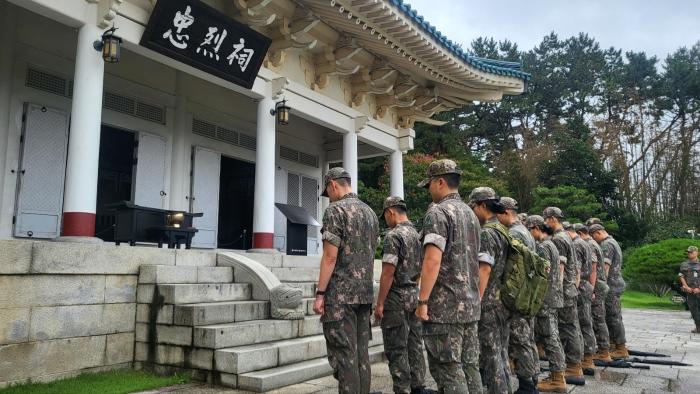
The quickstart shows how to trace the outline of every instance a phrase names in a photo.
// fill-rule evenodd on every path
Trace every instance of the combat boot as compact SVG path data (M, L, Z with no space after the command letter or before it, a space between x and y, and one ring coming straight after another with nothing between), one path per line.
M593 360L598 360L606 362L610 362L614 360L610 357L609 350L606 348L600 348L597 353L596 352L593 356Z
M697 326L696 324L696 328L693 330L691 330L691 333L696 333L694 334L700 333L700 326Z
M532 379L528 378L522 378L518 377L518 388L515 392L514 394L537 394L537 389Z
M614 351L610 352L610 357L613 359L625 359L629 357L629 354L625 344L616 344L615 347Z
M567 393L567 387L563 371L551 371L550 376L542 381L537 385L537 389L542 392Z
M595 373L595 366L593 362L593 356L590 354L584 354L584 357L582 361L581 365L584 375L593 376Z
M565 372L565 377L577 377L582 378L584 374L581 365L581 363L567 363L566 369Z

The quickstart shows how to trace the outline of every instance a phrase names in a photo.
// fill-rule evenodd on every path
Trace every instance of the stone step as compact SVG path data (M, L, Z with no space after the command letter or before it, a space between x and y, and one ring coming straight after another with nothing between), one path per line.
M313 308L315 298L303 298L302 300L302 304L304 308L306 315L310 316L315 315L315 311L314 313Z
M237 301L251 300L251 285L246 283L221 283L219 284L163 284L157 285L159 293L163 298L163 304L188 304L214 302Z
M229 283L233 282L233 269L229 267L188 266L141 265L140 269L138 282L142 284L185 284L208 283Z
M326 342L323 335L317 335L306 337L223 349L215 350L215 365L220 372L239 374L281 366L305 361L326 356ZM381 328L373 328L373 338L369 346L377 346L382 344Z
M320 321L320 316L308 316L301 320L257 320L237 323L201 326L194 327L193 343L196 347L212 349L218 349L248 345L282 340L322 334L322 327Z
M173 314L174 324L185 326L198 326L268 319L270 316L270 303L267 301L234 301L230 302L202 303L175 305Z
M241 374L237 376L237 385L239 389L247 390L257 392L264 392L314 379L320 378L332 374L332 370L326 358L323 357L294 364ZM370 362L375 363L383 360L383 346L376 346L369 349Z
M319 268L295 267L286 268L270 268L273 274L275 274L281 282L314 282L318 280L319 276Z

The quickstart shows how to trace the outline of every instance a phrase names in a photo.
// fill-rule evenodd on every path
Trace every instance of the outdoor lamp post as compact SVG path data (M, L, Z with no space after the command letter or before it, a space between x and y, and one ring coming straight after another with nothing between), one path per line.
M92 46L98 51L102 52L103 61L110 63L118 63L120 59L120 48L122 39L114 34L117 28L113 27L105 31L102 35L100 41L95 41Z
M277 122L281 125L287 125L289 122L289 115L291 108L286 105L286 99L276 103L275 109L270 110L271 115L276 115Z

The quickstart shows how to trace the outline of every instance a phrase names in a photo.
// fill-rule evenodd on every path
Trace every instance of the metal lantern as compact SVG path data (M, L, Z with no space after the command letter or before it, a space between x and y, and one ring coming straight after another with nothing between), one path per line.
M93 45L95 49L102 52L102 56L104 61L110 63L118 63L120 59L120 50L122 39L114 34L117 28L113 27L106 31L102 34L101 41L95 41Z
M168 215L168 225L176 228L180 228L184 222L185 216L183 212L176 212Z
M276 115L277 121L280 125L287 125L289 122L289 115L291 108L286 105L286 99L276 103L276 106L274 110L270 110L272 115Z

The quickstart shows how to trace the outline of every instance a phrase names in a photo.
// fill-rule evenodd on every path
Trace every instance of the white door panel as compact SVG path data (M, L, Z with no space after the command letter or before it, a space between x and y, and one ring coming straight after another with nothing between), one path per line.
M192 246L202 248L217 248L219 197L221 156L220 153L200 147L194 147L193 161L192 166L193 170L191 184L191 191L190 195L191 205L191 212L202 212L204 217L194 218L193 224L198 231L193 239Z
M155 208L163 208L165 198L166 144L166 139L157 135L144 132L138 132L138 143L136 173L136 179L134 191L134 202L138 205Z

